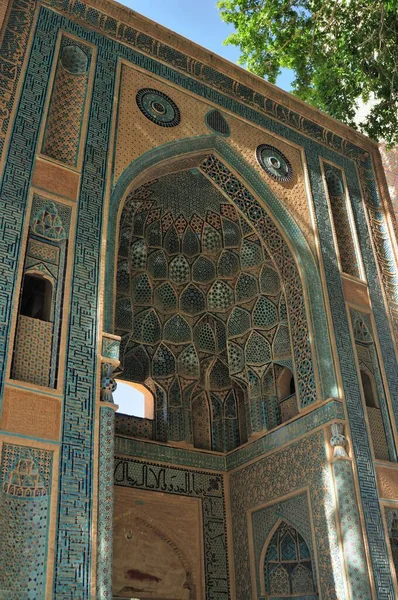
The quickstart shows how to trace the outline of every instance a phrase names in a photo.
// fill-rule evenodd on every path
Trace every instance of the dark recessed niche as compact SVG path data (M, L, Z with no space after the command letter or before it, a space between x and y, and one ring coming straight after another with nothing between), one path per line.
M226 136L230 135L230 128L226 120L221 113L217 110L212 110L205 115L205 122L208 127L213 131L221 135Z
M21 315L45 321L50 321L52 295L52 285L50 281L39 275L33 274L25 274L24 278L21 301L20 312Z

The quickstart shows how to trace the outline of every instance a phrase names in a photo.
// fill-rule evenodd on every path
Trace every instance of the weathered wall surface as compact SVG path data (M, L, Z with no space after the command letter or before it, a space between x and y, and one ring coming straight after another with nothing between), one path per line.
M170 600L193 600L230 598L230 582L227 543L227 531L224 484L224 474L219 471L205 471L198 466L205 465L209 468L222 465L221 457L214 460L209 455L116 437L115 472L113 590L115 595L131 598L134 593L141 598L152 598ZM184 466L193 461L197 468ZM179 466L168 466L173 462L179 462ZM132 458L138 454L148 458Z
M131 598L138 595L142 598L171 598L181 600L190 600L202 598L204 580L203 573L204 557L202 544L203 540L201 505L201 501L197 498L167 494L163 492L147 491L115 486L115 509L113 543L113 588L115 596Z

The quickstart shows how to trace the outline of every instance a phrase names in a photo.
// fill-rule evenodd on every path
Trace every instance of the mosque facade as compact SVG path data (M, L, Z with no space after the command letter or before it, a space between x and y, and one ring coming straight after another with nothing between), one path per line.
M397 455L398 393L398 283L396 221L376 143L279 89L111 0L4 0L0 9L0 478L0 599L141 600L391 600L398 597L398 478ZM118 393L122 387L141 393L145 406L141 415L117 412Z

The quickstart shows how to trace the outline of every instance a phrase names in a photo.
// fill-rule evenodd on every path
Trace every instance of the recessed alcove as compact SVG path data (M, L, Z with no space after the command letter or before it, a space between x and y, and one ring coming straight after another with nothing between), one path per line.
M298 408L293 371L292 342L283 280L275 257L238 202L234 203L217 185L218 176L210 169L224 169L215 157L200 155L160 164L157 171L140 175L138 183L127 195L120 215L118 239L115 316L115 333L121 336L121 366L124 386L127 382L144 385L149 378L154 398L153 422L145 427L145 437L150 435L152 440L177 445L184 443L202 450L228 452L298 414ZM143 410L138 414L130 415L132 419L147 419ZM126 409L123 409L125 426L128 430Z
M38 274L34 274L26 273L24 277L22 292L21 297L20 314L32 318L38 319L44 321L50 321L51 315L52 291L53 287L50 280Z

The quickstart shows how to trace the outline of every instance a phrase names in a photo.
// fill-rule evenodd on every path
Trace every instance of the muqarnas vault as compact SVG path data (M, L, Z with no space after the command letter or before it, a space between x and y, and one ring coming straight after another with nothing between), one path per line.
M397 421L398 417L398 289L396 225L376 143L250 74L110 0L10 0L2 4L0 104L0 250L1 254L0 317L1 402L0 407L0 597L4 599L273 600L292 598L299 600L391 600L397 597L398 533ZM145 412L126 414L116 411L121 388L143 395Z

